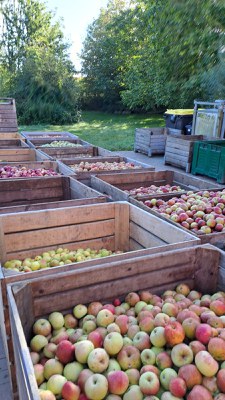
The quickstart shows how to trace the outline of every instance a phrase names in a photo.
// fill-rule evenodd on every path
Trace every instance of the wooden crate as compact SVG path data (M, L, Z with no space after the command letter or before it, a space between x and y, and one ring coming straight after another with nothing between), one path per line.
M0 149L20 148L29 148L28 144L26 144L24 140L16 139L1 139L0 137Z
M40 152L33 149L26 148L24 147L25 148L10 149L12 148L6 149L0 149L0 162L6 163L23 162L38 161L45 160L49 160L49 159L45 153Z
M129 169L123 170L105 171L107 170L102 171L82 172L75 172L71 167L70 169L70 165L74 164L78 164L81 162L86 162L86 161L91 163L100 162L130 162L135 163L133 164L141 167L140 169L144 168L144 171L154 171L155 168L143 163L128 158L115 155L111 155L113 156L102 157L82 158L77 158L71 159L67 158L63 159L59 159L58 162L61 166L62 170L66 173L73 171L76 175L76 179L83 181L88 184L90 183L90 177L93 175L112 174L110 173L116 174L120 173L119 174L127 172L128 173L129 173L135 170Z
M9 133L14 132L18 132L18 128L16 111L15 100L11 98L0 98L0 132L4 132Z
M167 129L165 128L137 128L136 130L135 128L134 150L136 152L140 152L149 156L150 157L154 154L163 154L165 153L165 149L166 135Z
M0 132L0 140L11 139L18 139L24 141L25 141L25 138L17 132Z
M32 148L34 148L41 152L45 154L50 158L52 159L80 157L91 157L96 154L94 153L96 152L95 147L79 139L74 139L68 138L70 139L66 139L66 141L76 144L80 144L83 146L75 147L42 147L43 144L51 143L55 140L49 139L50 140L44 139L35 139L31 141L27 140L28 145Z
M47 177L11 180L0 180L0 214L23 212L56 208L69 207L90 204L101 203L106 201L106 197L101 195L96 191L92 189L72 178L63 176L57 176L55 177Z
M21 134L26 138L30 140L37 139L46 139L61 140L74 139L78 139L78 136L66 131L62 132L52 131L22 131Z
M212 293L216 291L219 273L220 253L211 247L199 246L189 249L188 253L181 249L154 255L150 255L117 263L115 259L111 262L92 268L78 269L52 277L50 286L48 278L39 278L35 280L17 284L8 285L7 290L9 302L10 317L13 334L12 338L16 363L16 374L20 399L27 400L39 400L39 395L27 343L31 340L33 322L42 316L46 316L53 311L67 312L80 303L86 304L92 301L99 301L106 303L118 297L123 301L127 292L142 290L149 290L154 293L160 294L167 289L174 289L177 284L184 282L203 293Z
M153 171L151 172L135 171L128 174L127 173L117 174L103 174L99 176L95 176L91 177L91 186L100 192L108 195L115 201L129 201L131 196L124 191L142 186L146 187L153 184L159 186L168 184L173 185L179 185L185 192L191 190L210 189L210 182L200 179L193 178L193 176L184 174L185 173L170 171ZM181 192L174 192L165 195L161 194L147 195L141 199L173 197L182 194ZM216 185L216 189L220 189L221 185ZM138 200L138 196L132 197ZM139 206L139 203L135 204Z
M63 175L76 177L75 176L75 174L69 173L65 173L61 170L60 166L56 161L52 161L48 159L41 161L41 158L40 161L32 161L12 162L0 162L0 167L8 165L20 167L24 167L24 166L29 169L37 169L39 168L52 169L56 172L57 172ZM9 180L10 182L14 180L18 181L32 179L28 177L29 178L14 178L6 179L4 180ZM40 179L33 176L32 180L36 181L36 179ZM45 180L49 177L44 177Z
M166 164L172 165L183 169L187 172L190 172L193 154L193 150L194 142L199 140L203 140L203 136L199 135L195 136L190 136L180 135L179 137L172 135L167 135L166 142L164 162Z

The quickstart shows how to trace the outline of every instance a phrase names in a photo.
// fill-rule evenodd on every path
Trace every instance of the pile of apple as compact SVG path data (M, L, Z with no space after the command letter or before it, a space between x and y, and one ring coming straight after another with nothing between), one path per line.
M80 147L83 145L79 144L66 141L53 141L53 142L41 145L40 147Z
M153 184L152 185L145 187L143 186L136 188L128 190L124 190L126 193L132 196L134 196L138 198L148 195L157 194L165 194L175 192L184 192L184 188L183 190L180 186L174 186L176 185L170 186L172 185L168 184L161 186L157 186Z
M74 164L69 166L75 171L78 172L91 172L102 171L106 170L107 171L133 169L141 169L142 167L131 162L124 162L126 161L118 162L97 162L93 163L85 161L83 161L78 164Z
M207 234L217 232L225 231L225 189L218 191L200 191L195 193L191 191L181 195L180 197L174 197L165 202L163 199L153 199L144 201L144 204L167 218L198 234Z
M52 169L36 168L37 169L28 168L25 166L14 166L6 165L8 166L4 166L0 167L0 179L16 178L41 177L52 176L61 175Z
M225 400L225 292L218 292L212 295L202 294L183 283L178 285L175 290L166 290L161 297L146 290L138 293L134 292L127 294L123 302L117 297L112 303L104 304L98 301L86 305L78 304L69 313L53 312L46 318L38 319L33 326L33 335L29 347L41 400L63 399L68 400L174 400Z
M76 250L71 250L64 248L58 248L58 249L45 252L33 258L26 258L23 260L19 260L15 259L4 262L4 268L18 272L30 272L53 267L61 266L78 262L99 258L106 257L111 255L120 254L122 251L112 252L111 250L103 249L97 250L93 250L89 248L85 249L80 248Z

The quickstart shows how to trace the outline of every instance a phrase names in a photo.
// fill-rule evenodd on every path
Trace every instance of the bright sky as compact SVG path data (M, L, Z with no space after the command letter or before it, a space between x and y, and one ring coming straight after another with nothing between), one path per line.
M56 11L56 19L63 18L63 23L65 36L72 42L71 53L71 58L74 63L77 70L81 69L80 68L80 62L78 54L82 48L82 43L85 39L87 26L91 23L98 17L101 8L107 7L108 0L45 0L47 7L51 10Z

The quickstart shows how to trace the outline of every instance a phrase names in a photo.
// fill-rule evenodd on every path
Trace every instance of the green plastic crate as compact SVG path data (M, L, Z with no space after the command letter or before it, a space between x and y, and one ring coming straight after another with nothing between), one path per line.
M192 164L191 173L194 175L199 174L214 178L216 179L218 183L225 184L225 140L216 140L214 141L203 141L195 142L194 145Z

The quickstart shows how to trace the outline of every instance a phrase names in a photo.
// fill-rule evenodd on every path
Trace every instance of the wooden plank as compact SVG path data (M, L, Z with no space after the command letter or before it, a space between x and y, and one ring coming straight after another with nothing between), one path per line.
M155 247L157 246L161 246L168 243L167 241L163 240L162 240L157 236L140 226L131 222L130 225L130 238L134 240L139 243L142 247L147 248Z
M23 231L29 231L43 229L47 227L57 227L76 224L92 222L97 221L101 221L114 218L115 214L114 205L113 203L109 203L105 204L102 204L101 207L95 205L86 207L82 206L79 208L69 208L65 210L57 210L45 211L45 210L38 212L22 213L17 215L7 216L2 216L0 222L3 226L4 232L6 234L10 233L21 232L21 226L23 227Z
M128 203L127 204L121 203L116 203L115 206L115 251L129 251L129 225L130 207Z
M5 238L6 250L10 259L13 255L22 250L28 250L32 248L32 254L33 250L42 248L46 246L46 239L49 246L67 246L67 244L90 239L113 235L115 232L114 219L110 219L102 221L95 222L91 222L79 224L74 223L74 225L68 225L57 227L41 229L33 231L27 232L21 232L19 235L16 233L7 234Z

